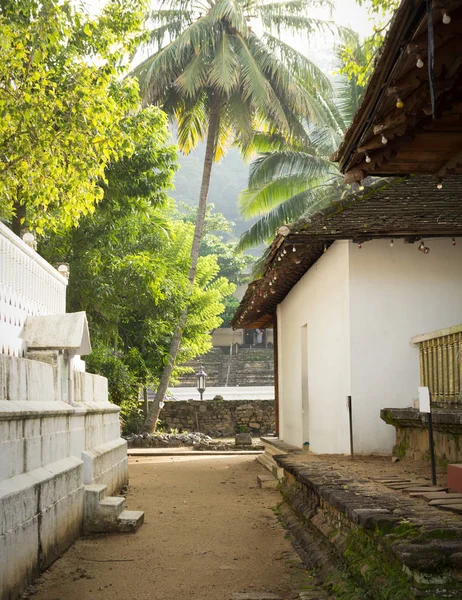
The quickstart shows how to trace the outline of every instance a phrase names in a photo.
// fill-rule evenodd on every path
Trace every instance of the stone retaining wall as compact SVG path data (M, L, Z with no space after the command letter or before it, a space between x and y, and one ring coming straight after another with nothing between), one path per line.
M270 400L208 401L201 401L189 400L187 401L172 401L166 402L160 416L162 427L166 430L175 429L191 431L198 431L212 436L219 435L223 436L233 435L237 432L249 432L255 434L266 434L274 431L275 421L274 401Z
M273 457L277 464L285 470L280 489L285 501L279 508L280 517L292 534L296 546L306 565L317 570L326 587L338 598L369 598L375 600L429 600L462 598L462 522L458 516L443 513L421 501L379 490L368 481L354 476L334 462L304 463L282 455Z

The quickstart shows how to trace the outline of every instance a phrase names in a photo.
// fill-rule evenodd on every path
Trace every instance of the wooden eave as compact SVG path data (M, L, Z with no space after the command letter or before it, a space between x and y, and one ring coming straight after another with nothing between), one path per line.
M270 327L277 306L310 268L336 240L350 240L357 244L364 244L362 251L367 252L367 241L384 238L413 243L424 239L462 237L462 176L449 177L442 189L437 189L431 176L415 176L415 177L380 179L373 181L362 193L358 190L343 200L334 203L314 216L301 219L288 227L287 236L278 235L270 247L263 276L249 285L232 322L234 328L259 328Z
M435 119L432 115L427 54L428 39L426 2L421 0L403 0L395 15L360 106L342 144L332 159L339 162L347 183L363 180L367 176L396 176L412 174L431 174L438 180L453 174L462 173L462 0L445 0L444 8L451 17L451 22L445 25L442 20L442 2L434 2L433 18L434 28L435 58L434 63ZM417 68L416 64L418 57L424 62L424 68ZM398 108L396 104L398 99L404 103L404 108ZM382 141L382 135L387 141L385 145Z

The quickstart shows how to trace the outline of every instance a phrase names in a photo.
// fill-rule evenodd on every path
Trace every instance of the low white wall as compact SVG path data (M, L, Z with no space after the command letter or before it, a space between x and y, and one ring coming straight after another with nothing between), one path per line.
M300 446L307 441L311 450L318 453L343 453L348 451L348 416L346 408L346 397L349 393L350 384L349 339L349 290L348 286L349 248L347 244L335 243L329 249L305 275L278 307L279 392L280 414L280 437L290 444ZM305 367L308 378L307 400L308 404L302 413L302 334L307 336L307 363Z
M419 383L419 362L418 349L411 344L411 338L415 335L462 323L462 238L453 246L450 239L425 241L432 251L426 255L418 251L418 243L408 244L396 239L392 248L389 240L377 240L364 243L362 250L350 243L350 302L351 324L351 391L353 403L355 449L359 452L390 452L395 441L395 430L380 419L380 408L412 406Z
M119 409L107 400L107 379L86 373L75 373L75 403L70 405L61 401L60 382L55 366L37 361L0 355L0 597L4 600L17 597L37 573L50 564L80 534L83 520L83 496L84 484L101 483L108 485L108 494L115 492L128 483L128 466L125 440L120 439Z
M212 336L212 341L213 347L228 347L232 344L243 344L243 330L234 330L231 328L220 328L213 331Z

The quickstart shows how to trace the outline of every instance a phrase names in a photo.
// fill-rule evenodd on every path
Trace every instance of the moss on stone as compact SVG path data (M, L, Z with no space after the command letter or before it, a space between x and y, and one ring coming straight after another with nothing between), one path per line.
M400 458L404 458L407 454L407 452L409 448L409 441L406 436L406 438L401 441L395 448L395 454Z

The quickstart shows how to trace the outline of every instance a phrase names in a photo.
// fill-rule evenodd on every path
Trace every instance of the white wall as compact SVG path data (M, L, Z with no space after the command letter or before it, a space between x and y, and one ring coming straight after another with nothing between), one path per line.
M395 430L379 419L380 408L412 406L419 383L419 362L418 351L409 341L415 335L462 323L462 239L458 239L455 247L449 239L425 241L432 251L426 255L418 251L418 243L406 244L401 240L395 240L392 248L389 240L377 240L364 243L362 250L350 242L351 383L353 401L355 450L359 452L390 452L395 441Z
M16 598L39 572L53 562L80 534L84 516L84 484L100 483L108 485L108 493L118 492L128 481L126 442L120 438L119 409L107 400L107 379L86 373L75 373L75 402L71 405L61 401L60 380L55 366L35 360L30 360L0 354L0 598Z
M349 291L348 283L349 263L349 245L341 242L334 243L292 290L278 308L279 392L280 414L280 437L290 444L298 446L309 441L311 450L318 453L346 453L349 447L348 416L345 397L350 393ZM302 417L302 383L301 379L302 327L307 324L308 384L308 411Z

